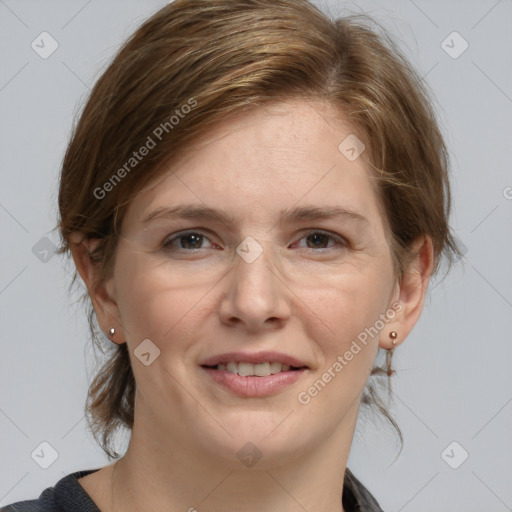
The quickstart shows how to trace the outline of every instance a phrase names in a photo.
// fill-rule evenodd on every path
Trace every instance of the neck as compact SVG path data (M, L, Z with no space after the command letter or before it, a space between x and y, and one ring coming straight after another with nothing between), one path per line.
M252 512L264 510L268 512L287 511L322 510L326 512L343 512L342 501L343 481L357 416L356 406L336 431L311 449L290 457L280 457L276 460L264 457L249 469L240 464L219 464L219 458L205 455L204 451L172 441L172 436L162 436L150 421L139 426L136 419L126 455L116 463L112 476L113 512L129 512L138 510L198 512L204 510L211 512L234 510L241 512Z

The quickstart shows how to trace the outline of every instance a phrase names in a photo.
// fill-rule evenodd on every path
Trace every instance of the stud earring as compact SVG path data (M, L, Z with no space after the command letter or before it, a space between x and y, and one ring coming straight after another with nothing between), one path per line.
M389 336L392 340L392 344L394 345L396 344L397 332L395 331L391 331L389 334Z
M117 345L121 345L125 343L126 343L126 341L122 342L118 342L113 339L113 337L115 333L115 329L113 327L109 329L109 334L108 338L111 342L116 344Z

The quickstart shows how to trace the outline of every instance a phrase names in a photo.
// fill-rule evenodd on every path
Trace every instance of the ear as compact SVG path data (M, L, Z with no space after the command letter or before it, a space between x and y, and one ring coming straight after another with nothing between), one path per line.
M99 281L100 276L99 271L99 263L92 259L91 254L100 242L100 240L86 237L82 232L75 232L70 235L70 250L78 272L86 286L93 305L100 328L110 340L118 344L123 344L126 340L122 325L119 310L115 298L115 292L114 281L112 277L102 282ZM114 337L110 335L111 327L115 329Z
M420 316L434 264L433 245L430 236L423 236L416 240L411 249L412 258L401 279L397 282L393 296L392 304L398 302L399 307L395 308L396 314L381 333L379 347L386 349L391 349L399 345L410 333ZM396 345L392 345L392 340L389 336L390 331L397 331Z

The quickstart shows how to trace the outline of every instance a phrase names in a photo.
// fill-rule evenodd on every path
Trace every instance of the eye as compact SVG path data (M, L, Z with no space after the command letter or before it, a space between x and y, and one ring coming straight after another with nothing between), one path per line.
M347 246L347 243L342 237L325 232L321 231L312 231L300 240L306 239L306 247L312 249L328 249L334 247L327 247L324 245L330 241L334 241L334 246L343 246Z
M204 240L208 240L204 234L198 232L192 231L179 233L171 238L164 241L161 247L173 250L182 250L187 251L201 249L205 247L201 247ZM176 242L182 245L182 247L177 247L173 244Z
M169 250L192 252L209 247L202 247L204 240L209 240L205 235L200 232L194 231L189 231L185 232L181 232L164 241L162 247ZM349 244L341 237L327 232L319 231L311 231L299 240L306 240L306 248L313 249L329 249L338 246L345 247ZM331 242L335 245L325 246ZM177 248L176 244L180 244Z

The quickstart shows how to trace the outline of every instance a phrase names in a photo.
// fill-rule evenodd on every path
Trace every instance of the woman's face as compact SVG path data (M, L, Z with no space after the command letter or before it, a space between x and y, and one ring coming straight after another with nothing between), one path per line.
M155 186L140 193L123 218L113 277L106 285L117 305L119 326L129 346L137 388L134 423L160 443L169 443L223 458L228 465L256 447L269 463L275 458L303 453L330 439L351 435L361 396L380 343L388 339L390 309L399 295L378 198L361 157L350 127L333 118L327 107L319 103L291 102L241 115L222 124L175 168L170 161L169 173ZM258 366L238 365L208 369L206 364L256 362ZM289 370L278 362L302 368ZM264 376L245 376L257 372Z

